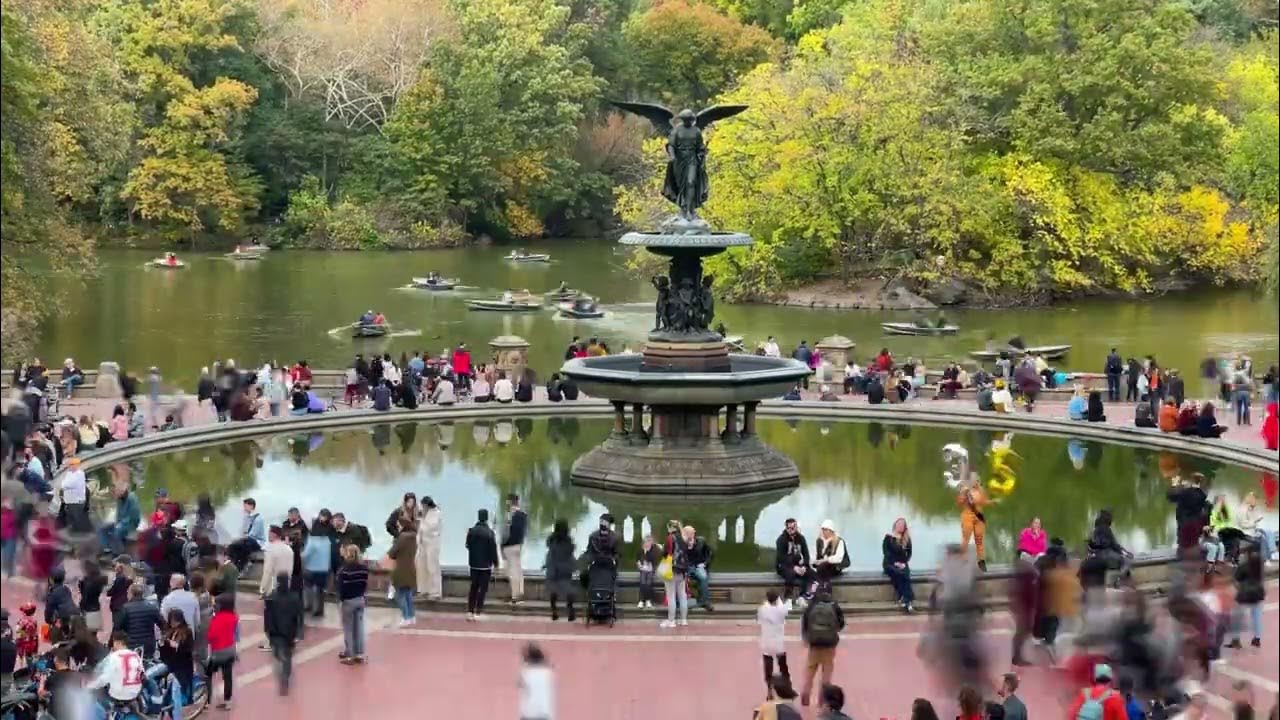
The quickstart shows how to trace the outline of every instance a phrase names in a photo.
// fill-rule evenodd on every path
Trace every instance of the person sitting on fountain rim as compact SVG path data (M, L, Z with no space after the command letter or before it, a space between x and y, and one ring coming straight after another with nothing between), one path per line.
M792 606L793 599L800 594L808 583L811 576L811 565L809 551L805 537L799 531L797 521L793 518L787 518L784 524L784 529L775 542L775 570L784 582L783 598L789 610Z
M686 551L689 565L689 577L697 583L698 605L709 612L714 610L710 597L709 566L713 557L713 550L702 535L694 535L687 545Z

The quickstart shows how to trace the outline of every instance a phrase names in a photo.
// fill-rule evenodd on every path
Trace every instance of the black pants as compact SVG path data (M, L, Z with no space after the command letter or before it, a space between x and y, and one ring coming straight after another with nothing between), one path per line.
M788 566L782 568L780 574L784 581L784 588L783 599L787 600L791 599L804 592L806 586L810 581L812 577L812 573L807 572L801 575L796 574L793 567Z
M233 667L236 659L232 657L220 662L210 661L208 665L207 672L211 684L214 673L220 671L222 675L223 695L223 701L228 702L231 700L233 691ZM210 700L212 700L212 690L209 691Z
M1120 374L1107 373L1106 377L1107 385L1107 390L1108 400L1113 401L1120 401Z
M1028 637L1032 634L1031 629L1024 621L1018 620L1015 624L1014 635L1013 633L1011 656L1014 661L1019 662L1024 662L1022 652Z
M480 570L472 568L470 572L470 586L468 594L468 600L467 611L473 613L483 613L484 604L492 575L492 570Z
M250 556L261 549L257 541L250 538L242 538L232 542L227 548L227 553L229 558L239 571L243 572L244 568L247 564Z
M271 637L270 644L275 664L274 669L278 682L280 695L287 695L292 671L292 660L295 642L293 638Z
M773 696L771 680L774 673L774 666L775 656L767 655L762 655L763 671L765 682L769 697ZM785 677L790 679L786 653L783 653L776 656L778 667L778 672Z
M575 614L574 597L572 593L564 595L567 609L567 617L570 622L574 621L576 616ZM552 618L554 620L558 619L558 601L561 597L553 592L550 596L550 602Z
M1128 402L1132 401L1135 402L1139 399L1137 386L1136 382L1131 382L1126 385L1126 390L1125 401Z

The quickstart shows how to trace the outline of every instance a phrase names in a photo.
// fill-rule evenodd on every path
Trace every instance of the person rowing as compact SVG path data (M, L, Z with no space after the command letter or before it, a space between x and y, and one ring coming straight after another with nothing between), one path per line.
M176 254L172 252L167 252L165 256L165 263L170 266L175 266L178 264L178 260Z
M370 309L359 318L358 324L362 326L367 326L375 323L375 313Z

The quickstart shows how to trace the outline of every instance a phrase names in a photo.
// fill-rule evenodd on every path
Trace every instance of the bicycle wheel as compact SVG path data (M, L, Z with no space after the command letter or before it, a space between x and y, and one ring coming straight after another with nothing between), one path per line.
M198 669L192 681L192 695L183 709L182 720L192 720L200 715L208 706L210 701L208 680Z

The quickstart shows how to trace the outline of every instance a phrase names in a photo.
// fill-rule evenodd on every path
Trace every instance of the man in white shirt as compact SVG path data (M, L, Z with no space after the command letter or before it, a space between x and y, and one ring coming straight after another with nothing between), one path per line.
M161 604L160 611L162 617L167 619L171 610L176 609L180 611L189 628L198 628L200 622L199 603L195 594L186 589L186 577L181 574L172 574L169 583L170 591L165 596Z
M446 377L441 377L433 391L431 399L433 403L443 406L450 406L456 403L456 397L453 383Z
M497 402L506 404L512 402L514 398L514 388L512 383L507 377L505 371L502 371L493 385L493 397Z
M995 390L991 398L996 412L1011 413L1015 410L1012 396L1003 380L997 380L995 386Z
M68 461L68 469L64 474L61 480L61 494L62 504L65 511L67 524L72 532L93 532L89 519L87 503L87 485L85 473L80 469L80 459L72 456Z
M269 530L269 542L263 550L263 568L259 587L260 593L264 596L268 595L274 588L277 575L282 574L291 578L293 566L293 551L289 544L284 540L283 530L278 526L272 525Z
M768 336L768 337L764 346L764 353L766 357L779 358L780 356L780 349L773 336Z
M88 685L88 689L106 688L108 696L115 701L123 703L131 702L137 698L142 689L144 668L142 658L135 652L128 648L128 635L121 630L112 634L112 651L101 663L98 674Z

